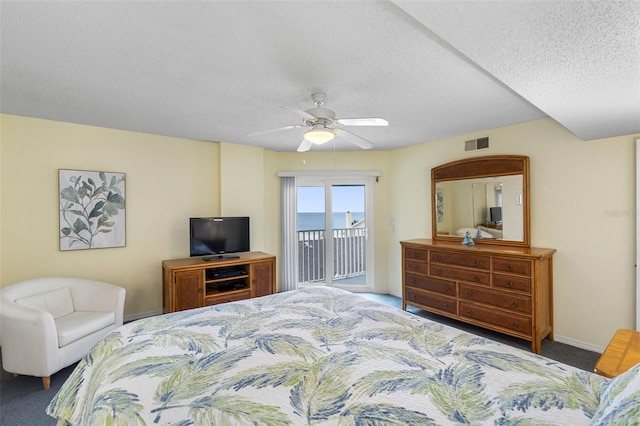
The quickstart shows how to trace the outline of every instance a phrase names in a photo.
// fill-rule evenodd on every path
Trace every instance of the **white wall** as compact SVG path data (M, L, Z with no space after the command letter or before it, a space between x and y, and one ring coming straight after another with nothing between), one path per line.
M389 291L400 297L401 288L400 251L395 249L400 240L431 236L430 169L440 164L474 155L517 154L530 156L531 175L531 246L557 248L554 258L554 295L555 335L558 340L597 350L603 349L618 328L633 328L635 311L634 301L635 269L635 223L631 212L635 211L634 154L634 135L593 141L582 141L551 119L544 119L393 151L390 166L390 202L397 230L389 245ZM464 152L464 140L483 136L490 136L490 148L470 154Z

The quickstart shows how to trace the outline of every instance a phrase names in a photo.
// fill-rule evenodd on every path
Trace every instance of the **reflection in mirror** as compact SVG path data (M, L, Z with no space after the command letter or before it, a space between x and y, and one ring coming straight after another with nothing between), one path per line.
M466 231L470 231L473 238L516 241L524 241L523 179L523 175L511 175L451 181L441 181L436 183L435 204L437 208L436 227L437 235L446 236L464 237Z
M478 239L484 244L509 245L529 248L530 232L529 184L529 158L525 156L511 155L495 155L469 158L446 163L431 169L432 211L432 239L438 241L462 241L468 231L474 240Z

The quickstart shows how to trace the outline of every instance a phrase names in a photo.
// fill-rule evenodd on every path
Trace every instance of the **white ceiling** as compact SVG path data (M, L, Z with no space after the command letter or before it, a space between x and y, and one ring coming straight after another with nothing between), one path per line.
M389 127L349 127L351 131L372 141L379 151L448 138L550 116L584 140L640 133L640 1L621 1L220 1L52 2L3 0L0 4L1 64L0 109L4 113L192 139L255 145L278 151L293 151L299 146L304 128L251 137L246 134L301 123L301 116L290 109L312 109L311 93L327 93L326 107L334 110L339 118L382 117L389 121ZM334 142L311 150L358 150L337 136Z

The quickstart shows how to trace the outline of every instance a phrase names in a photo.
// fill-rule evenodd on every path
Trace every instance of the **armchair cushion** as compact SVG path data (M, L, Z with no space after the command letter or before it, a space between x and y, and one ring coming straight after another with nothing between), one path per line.
M49 312L55 319L73 313L74 311L73 301L71 295L69 287L62 287L57 289L26 297L17 299L15 302L21 305L27 306Z
M73 342L109 326L115 323L115 314L112 312L74 312L55 319L55 323L58 337L58 346L61 348Z

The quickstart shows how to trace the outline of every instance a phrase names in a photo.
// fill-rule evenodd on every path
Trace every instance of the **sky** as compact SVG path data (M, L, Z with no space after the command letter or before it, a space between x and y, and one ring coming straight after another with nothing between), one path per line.
M364 189L364 185L354 185L350 186L332 186L332 202L333 206L332 210L335 212L364 212ZM325 187L298 187L297 198L298 208L298 212L325 212L325 196L324 198Z

